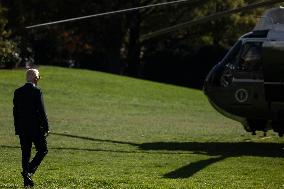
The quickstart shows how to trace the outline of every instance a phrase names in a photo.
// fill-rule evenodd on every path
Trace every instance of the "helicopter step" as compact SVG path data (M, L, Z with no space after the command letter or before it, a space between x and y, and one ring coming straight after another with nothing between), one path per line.
M268 127L267 120L255 119L247 119L242 123L244 127L247 132L251 132L254 136L256 133L256 131L263 131L265 134L268 130Z
M278 133L279 138L280 137L283 137L284 131L284 121L274 121L268 120L270 121L258 119L245 119L242 123L242 124L247 132L251 132L253 134L251 135L256 135L256 131L262 131L264 134L264 136L268 135L266 134L268 130L273 129L274 132Z

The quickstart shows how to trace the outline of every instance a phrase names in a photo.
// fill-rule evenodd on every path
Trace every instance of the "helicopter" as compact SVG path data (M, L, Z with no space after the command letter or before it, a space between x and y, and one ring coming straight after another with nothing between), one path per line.
M219 63L215 65L208 75L205 81L203 90L213 107L222 114L230 118L242 123L246 131L251 132L255 135L255 131L266 131L272 129L282 137L284 133L284 7L270 9L266 12L252 31L240 37L236 43Z
M252 31L240 37L233 47L232 47L221 61L211 69L204 82L203 90L211 105L219 112L225 116L241 123L246 131L255 135L257 131L263 131L265 136L267 131L273 129L281 138L284 133L284 7L270 9L265 13ZM250 4L244 7L227 10L179 24L140 36L140 41L151 39L177 30L220 18L232 14L261 7L272 5L278 3L283 2L284 0L269 0L261 2ZM73 18L28 26L25 29L30 29L69 22L96 17L116 14L158 6L183 2L187 0L179 0L170 2L138 7Z

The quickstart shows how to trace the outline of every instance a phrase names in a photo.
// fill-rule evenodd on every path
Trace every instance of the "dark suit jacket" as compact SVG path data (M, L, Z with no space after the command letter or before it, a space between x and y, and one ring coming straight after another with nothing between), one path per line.
M43 97L40 89L35 86L31 83L26 83L25 85L15 90L14 95L13 104L14 102L13 113L14 117L15 135L22 135L37 136L44 135L49 129L47 117L45 110L43 101Z

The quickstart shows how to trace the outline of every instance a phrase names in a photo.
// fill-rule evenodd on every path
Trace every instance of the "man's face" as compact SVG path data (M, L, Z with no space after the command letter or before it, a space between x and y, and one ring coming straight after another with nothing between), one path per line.
M34 75L34 83L37 84L37 83L40 79L40 75L39 72L36 72Z

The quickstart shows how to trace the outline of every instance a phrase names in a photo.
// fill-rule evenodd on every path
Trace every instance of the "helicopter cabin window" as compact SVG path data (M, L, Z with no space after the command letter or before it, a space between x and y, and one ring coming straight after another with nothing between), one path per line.
M250 43L245 43L242 48L242 51L241 51L239 63L238 70L247 72L251 72L260 71L262 68L262 43L260 42L248 42Z
M242 41L238 41L231 49L227 54L222 61L223 63L223 64L227 65L228 64L233 64L235 63L240 50L242 46Z

